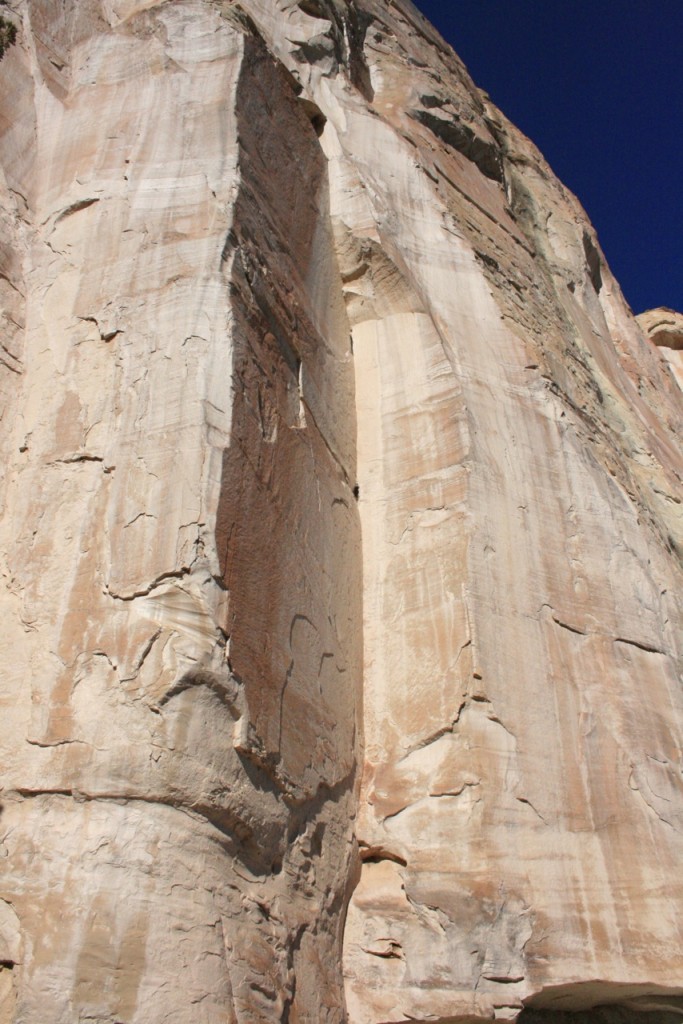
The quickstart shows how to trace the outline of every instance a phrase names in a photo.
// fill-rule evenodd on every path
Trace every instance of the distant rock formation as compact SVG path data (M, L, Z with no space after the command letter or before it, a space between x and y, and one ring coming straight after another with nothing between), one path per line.
M680 315L633 320L583 211L532 146L473 84L460 60L407 0L8 0L0 80L0 708L0 1024L372 1024L508 1020L622 1024L638 1011L653 1021L679 1020L683 1003L683 821L681 644L681 390L659 354L680 358Z
M635 318L645 333L661 351L662 355L676 378L681 389L683 389L683 314L674 311L665 307L659 308L645 312Z

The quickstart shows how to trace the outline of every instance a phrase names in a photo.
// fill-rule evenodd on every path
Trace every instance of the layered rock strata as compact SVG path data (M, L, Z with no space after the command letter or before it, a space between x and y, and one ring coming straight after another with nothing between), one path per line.
M308 1021L367 1023L508 1019L561 1020L563 1013L616 1003L602 1020L681 1012L683 812L681 650L681 393L675 377L629 312L584 213L534 148L474 86L459 60L407 0L87 0L12 0L2 17L18 29L0 62L1 346L2 803L0 861L0 1020L25 1024Z
M646 335L661 351L661 355L677 379L679 385L683 390L683 314L677 312L666 307L661 307L640 314L636 319Z

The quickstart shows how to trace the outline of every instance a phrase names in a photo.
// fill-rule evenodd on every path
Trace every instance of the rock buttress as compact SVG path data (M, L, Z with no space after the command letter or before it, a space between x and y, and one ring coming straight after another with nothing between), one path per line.
M349 1018L355 1023L515 1018L523 1005L577 1012L607 1002L668 1014L681 998L680 872L682 821L679 561L681 526L680 390L637 326L608 269L586 215L534 149L473 85L461 63L408 2L362 4L364 29L354 61L368 71L363 88L353 85L343 47L355 45L350 31L339 33L339 3L272 4L249 0L249 13L325 120L320 140L330 162L331 208L353 339L358 419L358 476L363 539L364 673L364 770L357 833L365 863L346 919L345 956Z
M0 931L4 1020L40 1024L93 1020L138 1024L342 1020L341 935L352 863L360 644L360 552L355 498L355 416L349 330L332 243L326 159L292 82L244 18L207 3L63 5L35 2L11 8L21 32L2 62L3 312L2 683L2 859Z

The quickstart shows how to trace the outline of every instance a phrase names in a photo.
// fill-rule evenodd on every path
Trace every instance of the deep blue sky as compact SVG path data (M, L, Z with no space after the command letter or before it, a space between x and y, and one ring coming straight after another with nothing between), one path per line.
M560 179L578 196L595 226L605 255L635 313L663 304L683 311L683 0L413 0L462 58L477 85L486 90L507 116L536 143Z

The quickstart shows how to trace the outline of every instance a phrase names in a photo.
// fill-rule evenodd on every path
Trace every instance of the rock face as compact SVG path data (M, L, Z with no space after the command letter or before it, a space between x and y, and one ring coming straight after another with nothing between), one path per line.
M663 357L678 381L679 385L683 390L683 315L665 307L661 307L641 314L636 318L644 332L661 351Z
M4 1024L219 1024L494 1020L561 1021L564 1011L618 1004L593 1019L623 1021L636 1009L663 1020L683 1007L683 819L681 645L681 394L677 382L626 307L584 213L533 148L476 89L459 60L407 0L14 0L2 8L8 43L0 64L0 374L2 815L0 819L0 1021ZM641 326L658 345L658 322Z

